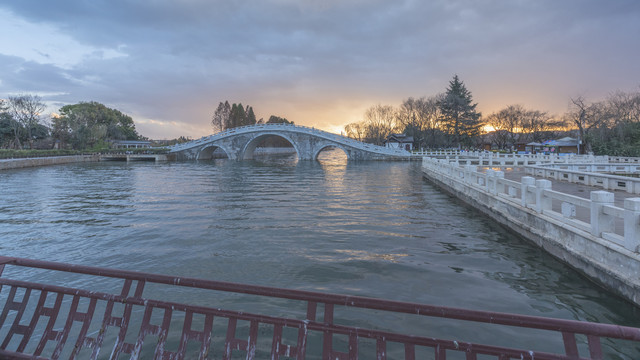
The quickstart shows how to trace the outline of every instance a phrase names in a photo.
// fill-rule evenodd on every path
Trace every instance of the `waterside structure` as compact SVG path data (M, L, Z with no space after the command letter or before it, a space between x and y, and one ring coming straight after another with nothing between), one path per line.
M584 156L530 155L498 155L483 153L433 154L423 159L423 173L424 177L511 230L532 241L548 252L611 291L640 306L640 197L635 197L640 191L640 179L632 177L615 175L608 172L635 174L640 173L637 159ZM549 178L553 178L558 185L571 182L594 187L587 198L578 195L578 185L563 186L564 191L555 191ZM513 169L523 167L525 176L512 178L521 173Z
M64 164L82 162L90 162L99 161L99 155L73 155L69 156L63 156L41 157L28 158L8 159L0 159L0 170L5 170L22 168Z

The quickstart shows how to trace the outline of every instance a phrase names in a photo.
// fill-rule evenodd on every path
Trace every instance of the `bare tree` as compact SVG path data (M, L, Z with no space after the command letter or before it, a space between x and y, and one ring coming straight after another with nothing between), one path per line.
M412 97L407 98L409 99L404 100L396 114L398 123L404 128L410 127L417 128L422 128L423 123L421 109L424 98L416 99Z
M519 139L522 125L525 121L525 117L527 112L522 105L511 105L488 116L486 120L488 124L494 128L495 132L493 135L494 140L501 149L508 147L514 146Z
M618 91L607 97L606 104L613 119L615 125L621 124L640 123L640 92L630 93Z
M366 135L365 127L363 122L356 122L348 124L345 127L345 132L346 136L359 141L363 141Z
M360 141L368 142L380 145L384 142L389 135L399 130L396 111L393 106L380 104L371 107L365 111L364 118L362 121L349 124L345 126L345 132L347 136Z
M546 112L535 110L527 110L521 124L521 131L525 140L527 141L542 142L550 131L555 130L566 128L566 122L560 118L555 118Z
M395 131L397 131L396 115L393 106L387 105L382 105L378 104L378 105L373 106L366 110L364 116L364 121L368 140L377 145L382 145L386 138Z
M225 101L225 103L220 102L212 118L211 123L214 133L220 132L226 129L229 123L229 120L231 116L231 107L228 101Z
M441 116L439 103L444 97L444 93L427 98L423 97L416 99L411 97L403 101L396 114L398 126L408 135L413 136L414 140L414 144L418 147L423 146L436 146L439 144L437 133L441 134L440 125Z
M592 130L602 127L607 127L611 119L611 115L607 112L603 103L599 102L588 104L582 96L571 99L570 108L569 112L565 114L566 119L577 127L580 139L584 145L584 149L587 153L592 151L592 146L590 137Z
M30 148L33 147L32 129L40 123L40 117L45 108L45 104L39 96L35 95L20 95L18 96L9 96L9 106L11 114L18 123L24 127L27 132ZM19 145L18 133L18 129L16 126L15 131L16 140Z

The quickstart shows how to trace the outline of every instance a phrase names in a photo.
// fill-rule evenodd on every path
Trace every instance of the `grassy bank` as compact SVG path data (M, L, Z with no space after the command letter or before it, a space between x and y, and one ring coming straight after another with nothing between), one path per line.
M0 149L0 159L34 158L39 157L67 156L72 155L83 155L100 154L117 153L140 154L163 154L168 152L168 149L164 148L160 148L144 149L140 148L138 149L114 149L92 150L87 150L83 151L77 150L63 150L59 149L47 150L34 150L28 149L22 150L4 149Z

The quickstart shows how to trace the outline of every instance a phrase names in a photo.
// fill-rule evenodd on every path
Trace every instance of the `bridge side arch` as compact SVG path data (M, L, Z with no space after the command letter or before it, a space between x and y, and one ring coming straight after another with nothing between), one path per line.
M239 158L241 160L246 160L253 159L253 155L256 148L263 140L269 137L274 136L282 138L289 142L293 147L296 152L298 159L301 159L301 155L298 144L289 136L285 133L279 132L268 132L264 133L261 133L254 137L246 143Z
M196 160L208 160L213 158L213 153L217 150L219 149L224 152L227 157L227 158L231 159L230 152L223 146L219 144L213 143L211 143L204 146L197 152L196 156Z
M347 160L351 160L351 158L350 151L347 151L341 144L337 143L326 143L321 146L317 149L313 155L313 160L317 160L320 153L324 150L328 148L337 148L343 151L347 157Z

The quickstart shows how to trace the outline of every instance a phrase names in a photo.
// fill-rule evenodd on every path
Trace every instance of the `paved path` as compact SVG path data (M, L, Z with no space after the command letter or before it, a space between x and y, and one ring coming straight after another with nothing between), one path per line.
M553 190L588 199L590 199L590 195L591 191L605 191L614 193L614 200L615 206L623 208L624 203L624 199L629 198L640 197L640 195L626 192L627 191L615 190L609 190L598 187L590 186L579 184L532 175L525 172L524 168L509 168L504 170L505 178L511 180L521 182L521 178L524 176L529 176L538 179L544 179L552 181L552 190Z
M606 191L614 193L614 205L620 208L624 208L624 200L628 198L640 197L638 194L629 193L625 191L604 189L600 187L589 186L581 184L572 183L564 181L527 174L524 168L519 167L517 168L507 168L503 169L505 175L505 179L521 182L522 176L530 176L539 179L544 179L549 180L553 183L551 189L553 190L583 198L590 199L590 195L591 191ZM590 209L578 207L574 210L576 210L575 218L584 222L590 223ZM616 219L615 224L615 234L624 235L624 223L622 219ZM559 202L554 202L552 207L554 211L561 212L561 206Z

